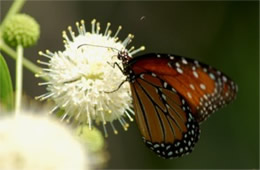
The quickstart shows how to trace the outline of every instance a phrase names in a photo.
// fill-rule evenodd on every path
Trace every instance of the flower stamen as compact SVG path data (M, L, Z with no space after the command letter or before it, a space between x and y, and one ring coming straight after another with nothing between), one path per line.
M126 37L128 38L125 38L125 39L122 43L125 48L129 43L130 43L132 38L134 37L132 36L134 35L130 34Z
M130 51L132 51L136 48L133 46L127 51L130 53L132 52Z
M95 27L96 19L93 19L91 23L92 27L92 34L95 34Z
M110 122L110 124L113 130L114 134L118 134L118 132L115 127L113 123L114 122Z
M110 21L109 23L108 21L104 34L104 36L106 36L108 32L109 28L111 25Z
M101 23L97 22L96 27L97 27L96 34L99 34L99 32L101 28L100 29L100 24Z
M55 106L52 110L51 108L51 111L49 111L49 114L53 114L57 109L59 109L60 106L59 105Z
M119 33L122 28L122 26L120 25L117 30L113 38L116 38L117 37Z
M51 82L42 82L38 83L39 86L50 85L53 83Z
M65 111L61 117L61 121L74 121L79 125L83 125L87 124L91 130L93 125L92 121L95 120L96 124L102 123L104 130L105 136L108 136L106 128L107 121L109 122L115 134L119 133L112 122L117 119L125 131L129 126L124 117L132 121L134 113L132 109L132 100L130 87L128 83L122 83L127 79L119 68L111 67L111 63L118 63L118 67L122 67L122 63L117 57L119 52L123 50L131 56L145 49L143 46L137 49L132 46L129 50L125 47L133 40L134 36L130 33L123 41L119 41L118 35L123 27L119 26L115 34L111 37L112 31L110 30L111 22L107 23L105 31L101 31L100 23L93 19L91 22L91 31L87 33L84 20L75 23L78 34L73 33L72 27L68 26L68 31L63 31L62 36L64 39L65 47L64 51L51 52L47 49L45 54L41 50L38 54L49 59L49 62L37 61L38 63L48 67L42 69L42 72L34 76L39 77L45 77L49 82L40 82L39 85L47 87L48 92L35 98L40 100L53 99L56 105L49 113L54 113L60 108ZM110 93L106 93L120 86L117 90Z
M108 38L106 39L110 39L112 37L110 37L112 33L111 29L110 31L109 29L106 37Z
M44 65L50 66L48 65L50 65L50 63L44 62L40 60L37 60L37 63Z
M85 35L86 31L85 26L85 21L83 20L79 21L81 22L81 25L83 33L82 35Z
M73 41L75 40L75 33L72 31L72 27L70 26L68 26L68 30Z
M145 46L141 46L141 47L129 53L132 55L133 55L141 51L144 51L145 50Z
M50 53L45 54L47 53L42 53L44 52L40 51L37 53L41 56L43 56L47 58L51 59L52 56L48 55L46 55Z
M104 124L103 123L103 128L105 137L109 137L108 136L107 130Z
M79 22L76 22L76 26L79 33L79 34L83 34L82 31L82 26L79 25Z

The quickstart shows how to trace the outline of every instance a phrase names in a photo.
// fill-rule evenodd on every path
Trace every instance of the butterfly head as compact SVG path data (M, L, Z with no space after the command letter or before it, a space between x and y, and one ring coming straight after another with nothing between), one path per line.
M133 57L132 56L137 53L146 49L145 48L144 46L139 47L141 48L136 49L133 47L131 47L128 51L127 49L123 49L119 51L118 50L118 54L117 56L120 61L122 61L123 66L126 67L127 67L127 66L129 62Z
M122 63L124 66L128 64L128 63L132 58L128 52L127 50L122 50L118 52L118 56L117 56L120 61L122 61Z

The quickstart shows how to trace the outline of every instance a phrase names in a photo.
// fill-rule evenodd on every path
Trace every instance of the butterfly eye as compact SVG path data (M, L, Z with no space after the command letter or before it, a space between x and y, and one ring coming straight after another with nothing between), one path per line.
M124 55L120 52L119 52L117 56L119 60L122 60L124 58L122 56Z

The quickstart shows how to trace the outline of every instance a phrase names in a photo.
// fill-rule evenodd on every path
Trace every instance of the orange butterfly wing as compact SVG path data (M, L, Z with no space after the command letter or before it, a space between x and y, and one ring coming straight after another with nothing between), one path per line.
M195 144L198 140L200 132L198 123L197 122L191 113L191 111L186 101L173 89L169 85L157 78L150 74L143 73L139 75L135 80L135 82L131 84L131 88L134 102L135 115L137 123L146 145L160 156L166 158L170 158L180 156L191 152Z
M227 76L221 72L205 64L198 62L198 61L177 56L162 54L146 54L148 55L142 56L132 65L132 69L134 70L135 74L140 74L146 72L154 73L156 75L161 79L169 84L185 98L192 110L192 114L196 117L196 119L200 122L204 121L210 114L234 100L238 89L236 84Z
M163 54L148 54L131 60L128 67L135 76L131 83L131 88L133 97L137 123L146 144L151 149L159 155L165 158L170 158L183 155L191 152L199 137L200 131L198 123L204 120L217 109L232 101L236 97L237 87L234 82L225 75L215 69L191 59L187 59L177 56L171 56Z

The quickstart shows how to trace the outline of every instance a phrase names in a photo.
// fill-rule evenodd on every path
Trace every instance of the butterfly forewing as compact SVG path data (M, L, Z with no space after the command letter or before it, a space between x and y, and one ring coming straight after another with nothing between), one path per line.
M233 81L221 72L207 65L194 60L174 55L162 54L147 54L133 59L129 65L136 75L144 73L149 73L155 76L158 80L162 80L168 84L180 94L188 103L192 111L192 113L196 118L198 122L201 122L207 118L210 114L215 112L217 109L222 107L226 104L231 102L236 97L237 87Z

